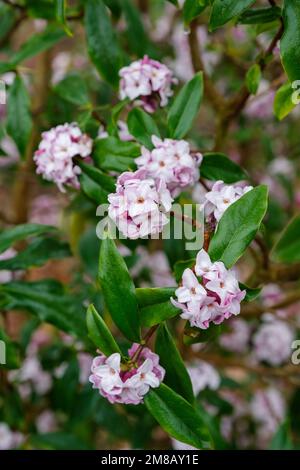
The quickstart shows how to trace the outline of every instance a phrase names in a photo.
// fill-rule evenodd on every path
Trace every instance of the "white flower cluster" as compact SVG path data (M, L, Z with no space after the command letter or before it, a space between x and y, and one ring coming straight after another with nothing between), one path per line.
M149 176L155 178L159 178L164 180L173 197L177 196L182 189L189 187L197 182L199 178L199 166L202 160L202 156L199 152L192 156L189 143L183 140L166 139L162 140L155 136L151 136L154 147L152 151L142 146L142 155L135 160L139 168L146 169Z
M79 189L79 183L78 176L81 172L80 168L73 162L73 157L78 156L84 158L88 157L91 153L92 149L92 139L86 134L82 133L80 129L76 123L66 124L58 126L47 131L42 134L42 139L37 150L34 155L34 160L37 166L37 173L42 175L44 179L55 182L61 191L64 192L64 185L68 185Z
M171 86L177 82L169 68L163 64L144 55L144 58L133 62L128 66L122 68L119 73L121 78L120 83L120 98L123 99L128 98L133 101L137 99L139 101L146 111L151 113L155 111L159 103L162 108L167 105L169 97L173 94Z
M253 344L254 348L253 352L256 359L267 362L273 366L277 366L285 362L290 358L292 350L291 348L295 335L293 329L285 322L278 319L271 314L265 314L263 317L263 322L253 337Z
M219 324L233 315L238 315L240 312L240 304L246 295L246 291L241 291L235 274L233 270L227 270L225 266L222 262L212 262L207 252L203 248L197 255L194 271L189 268L185 269L182 278L182 284L176 291L177 301L170 299L174 305L182 310L181 317L188 320L192 326L207 330L211 322L215 324Z
M125 172L117 179L117 189L116 193L110 194L107 199L110 203L109 210L109 217L114 221L121 232L129 238L134 239L161 232L165 224L169 223L165 213L171 210L172 198L163 180L157 180L147 177L147 171L142 169L135 172Z
M94 358L91 370L90 382L93 384L93 388L98 389L100 394L106 398L111 403L119 403L136 405L142 403L144 395L152 388L157 388L163 380L166 371L159 365L159 356L151 351L147 348L143 348L137 359L137 364L129 369L121 366L121 357L119 353L115 353L108 357L101 355ZM134 358L135 354L140 346L134 343L128 352L130 358Z
M212 189L205 194L205 201L200 209L204 209L207 220L211 220L213 217L218 223L227 208L239 199L248 192L254 188L251 186L247 186L243 187L238 185L227 185L221 180L214 183Z

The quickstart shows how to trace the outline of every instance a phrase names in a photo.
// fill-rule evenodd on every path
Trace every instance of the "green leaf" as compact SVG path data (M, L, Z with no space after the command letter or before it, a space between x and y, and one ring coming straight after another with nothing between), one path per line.
M149 114L138 108L135 108L129 113L127 123L130 134L134 136L137 140L139 142L149 149L151 149L153 146L151 138L154 135L160 137L160 133L158 128L153 118Z
M141 19L141 13L135 6L131 0L122 0L122 8L124 12L127 26L127 30L126 32L130 48L138 57L142 57L147 51L149 46L149 42L143 23Z
M257 64L253 64L249 69L247 72L246 77L246 85L250 93L254 95L256 94L258 89L261 78L261 69L259 65Z
M129 99L124 99L116 104L111 110L111 116L109 122L107 126L107 131L110 136L117 137L119 133L118 124L119 117L124 108L126 107L129 102Z
M90 165L88 165L80 161L76 162L80 167L82 171L81 175L79 176L81 187L84 193L91 199L98 204L103 203L107 203L108 194L115 191L115 183L113 178L107 175L100 170Z
M211 31L212 31L222 26L228 22L232 19L240 14L249 7L256 1L254 0L214 0L211 13L209 25Z
M86 331L83 307L73 295L66 294L63 287L59 282L51 280L44 280L35 282L16 281L0 285L0 304L2 309L7 310L15 310L28 311L37 316L43 322L49 323L68 333L74 334L81 339L86 339Z
M18 347L4 331L4 330L0 328L0 368L11 369L18 369L20 366L20 353Z
M274 435L271 441L271 443L269 449L272 450L292 450L294 449L291 432L290 425L288 421L285 421L284 423L280 425L277 431Z
M243 301L246 302L250 302L256 299L260 294L262 290L263 289L259 287L257 288L251 288L242 283L239 283L240 289L242 290L246 290L246 295Z
M110 170L122 172L137 168L134 159L141 155L140 146L132 142L125 142L113 137L109 137L104 139L99 139L95 141L93 152L93 158L96 165L104 170Z
M274 100L274 113L276 117L280 120L284 119L295 107L297 105L293 101L293 95L295 92L290 83L286 83L279 88L276 93Z
M277 6L273 6L271 7L266 7L248 10L245 11L239 16L238 21L239 24L264 24L273 22L277 20L281 17L281 8Z
M171 3L177 7L178 7L178 0L166 0L170 2L168 3Z
M170 136L175 139L180 139L184 137L190 129L195 118L199 110L203 95L203 76L202 72L199 72L187 83L183 87L174 100L169 110L168 117L168 125Z
M60 97L69 102L79 106L84 106L89 104L89 99L87 86L85 80L77 73L72 73L59 82L54 88L55 93L57 93Z
M9 270L13 271L20 270L25 270L31 267L38 267L44 265L49 259L62 259L71 256L71 252L68 243L57 240L53 238L40 238L35 240L27 247L12 258L4 260L0 260L0 270Z
M297 1L284 0L283 7L283 12L284 32L280 42L280 48L282 63L285 70L290 81L291 82L299 80L300 76L300 3Z
M213 261L222 261L228 269L235 264L237 260L241 257L248 246L255 237L263 219L267 209L268 197L268 188L262 185L253 189L244 195L227 209L220 220L216 231L210 243L209 249L209 253Z
M273 260L277 262L288 263L295 263L300 261L300 213L293 218L281 234L279 238L272 251L271 256Z
M183 273L185 269L190 268L192 269L195 266L196 262L195 258L191 258L193 259L177 261L174 266L174 274L176 282L179 283L181 280Z
M206 426L197 410L190 405L187 401L164 384L161 384L158 389L151 389L144 399L145 404L149 411L154 417L165 431L171 436L176 439L199 449L207 449L211 448L211 439Z
M140 332L138 308L137 299L135 293L135 287L129 273L124 260L117 249L113 240L107 238L102 240L100 252L99 265L99 279L105 302L112 319L125 336L132 341L136 342L140 342Z
M160 365L166 369L166 375L164 381L168 386L192 404L194 403L194 397L192 385L190 377L174 341L166 325L162 323L157 332L155 346L155 350L160 358Z
M189 24L189 23L203 12L208 5L209 4L209 0L185 0L185 2L183 8L183 17L185 24Z
M100 314L98 313L93 305L90 305L87 311L87 323L88 335L95 345L104 355L109 356L114 353L121 353L121 352L116 342L111 333Z
M65 31L68 35L72 36L72 33L68 27L66 21L66 16L67 0L55 0L55 8L56 18L59 23L63 26Z
M179 309L172 304L170 300L168 301L151 305L141 308L140 313L140 321L142 326L146 327L150 327L160 323L168 319L178 315L180 313L180 309Z
M1 5L0 3L0 39L7 37L7 35L12 28L15 20L15 13L12 8L10 8L2 3Z
M85 3L85 26L87 38L88 50L90 57L92 61L103 78L114 86L117 86L119 79L119 71L123 63L122 53L117 40L116 34L106 7L102 0L87 0Z
M30 110L30 99L26 88L20 76L17 75L12 85L9 90L8 98L7 121L7 130L9 134L15 142L22 157L24 156L31 132L32 128L32 118Z
M7 64L0 65L0 73L4 73L9 70L13 69L22 62L52 47L65 36L65 32L60 28L56 26L50 25L43 32L32 35L27 41L23 43L19 50L11 56L9 63Z
M33 446L41 449L58 450L88 450L89 448L86 444L82 442L79 438L71 434L62 432L55 432L53 433L47 433L35 435L30 435L30 441Z
M200 168L200 172L201 176L209 180L215 181L222 180L227 184L229 184L243 180L248 179L248 177L244 170L237 164L231 160L224 154L220 153L209 152L204 154L202 162Z
M26 238L40 235L58 230L54 227L45 225L28 223L30 224L22 224L10 229L4 230L0 233L0 253L1 253L11 246L17 241L26 239Z
M155 304L160 303L167 302L175 293L176 287L166 287L164 288L137 288L136 291L137 300L140 307L144 307Z

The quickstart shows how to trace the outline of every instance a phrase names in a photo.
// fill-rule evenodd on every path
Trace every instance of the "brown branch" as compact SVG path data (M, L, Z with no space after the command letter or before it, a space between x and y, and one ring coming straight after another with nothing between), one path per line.
M204 82L205 92L209 100L214 108L219 112L223 107L224 103L224 99L215 87L212 82L205 69L204 64L202 60L197 33L197 21L193 21L190 26L189 43L191 58L193 66L195 72L203 71Z
M247 101L251 94L244 83L235 96L226 101L220 114L218 119L216 132L216 136L214 150L220 150L223 146L230 125L232 121L238 117L247 102ZM282 18L280 26L277 32L270 44L264 53L257 58L256 63L260 65L261 71L264 71L268 64L268 58L272 53L278 41L281 37L283 33L284 29Z

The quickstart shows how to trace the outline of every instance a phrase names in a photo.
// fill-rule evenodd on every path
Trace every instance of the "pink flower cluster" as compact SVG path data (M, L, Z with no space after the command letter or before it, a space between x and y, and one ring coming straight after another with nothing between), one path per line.
M227 270L222 262L211 262L209 255L203 248L198 254L194 271L188 268L184 272L182 278L182 285L175 291L178 301L171 299L174 305L182 310L181 318L188 320L193 327L197 327L203 329L207 329L211 322L215 324L219 324L233 315L238 315L240 312L240 304L246 295L246 291L241 291L237 280L233 270Z
M115 403L132 404L137 405L143 402L143 398L151 388L157 388L164 379L165 371L159 364L159 356L144 347L132 367L129 367L125 364L121 364L121 357L119 353L115 353L108 357L101 355L94 358L91 369L92 373L89 379L95 389L98 389L100 394L107 399L111 403ZM135 343L131 347L128 352L130 359L134 359L135 354L140 345Z
M138 99L138 100L146 111L152 113L158 108L158 100L161 107L167 106L168 99L173 93L171 89L172 84L178 83L177 81L168 67L161 63L144 56L142 60L135 61L128 66L122 68L119 72L121 78L120 83L120 98L123 99L128 98L132 101Z
M5 422L0 422L0 450L9 450L18 448L23 442L24 442L25 438L22 434L16 431L12 431Z
M78 156L84 158L90 155L92 148L92 139L86 134L82 133L80 129L76 123L66 124L58 126L47 131L42 134L42 139L37 150L34 155L34 160L37 166L37 173L43 175L44 179L55 182L61 191L64 192L64 184L79 188L78 174L80 174L80 168L74 164L73 157Z
M224 184L224 182L220 180L215 183L210 191L206 193L205 197L205 201L202 206L202 209L204 209L206 218L209 220L215 219L218 222L228 207L239 199L248 192L254 188L252 186L248 186L244 187L237 185L228 185Z
M260 361L264 361L273 366L278 366L289 360L291 353L291 346L296 334L291 327L285 322L278 319L271 314L264 314L263 318L263 322L253 337L254 357Z
M168 219L165 213L170 211L172 202L172 197L163 180L157 180L147 177L147 170L141 169L135 172L125 172L117 179L116 193L109 194L108 199L110 204L109 209L109 216L113 220L120 231L127 237L133 239L141 238L150 234L160 233L164 225L168 223Z
M152 151L142 146L142 155L135 160L138 167L147 169L148 175L154 178L160 178L164 180L173 197L177 196L181 188L186 188L196 183L199 178L199 166L202 160L202 156L199 152L192 157L189 143L183 140L178 140L166 139L162 140L155 136L151 136L154 147Z

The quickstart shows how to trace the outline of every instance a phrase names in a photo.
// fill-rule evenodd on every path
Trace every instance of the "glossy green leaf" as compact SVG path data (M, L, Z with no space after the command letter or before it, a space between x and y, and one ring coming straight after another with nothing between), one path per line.
M39 238L34 241L22 251L16 254L13 258L2 260L0 260L0 270L9 270L13 271L27 269L44 265L49 259L62 259L71 256L71 252L68 243L52 238Z
M277 6L270 7L265 7L247 10L240 15L238 19L238 23L243 24L264 24L268 23L273 22L280 18L281 14L281 8Z
M294 446L292 440L292 433L290 427L289 421L286 421L280 425L275 433L272 438L269 449L272 450L293 450Z
M174 274L176 282L179 283L181 280L183 273L185 269L190 268L192 269L195 266L196 262L195 258L191 258L193 259L183 260L179 261L175 263L174 268Z
M137 300L140 307L145 307L151 305L165 302L169 300L175 293L176 287L165 287L163 288L137 288L136 291Z
M189 402L193 404L194 400L194 397L192 385L190 377L174 341L166 325L162 323L157 332L155 346L155 350L160 359L160 363L166 371L166 375L164 381L169 387L183 397Z
M55 0L55 8L56 18L59 23L61 23L64 28L64 29L68 35L72 36L72 32L69 29L66 22L66 14L67 4L67 0Z
M90 165L84 163L80 161L78 164L82 171L81 175L79 176L81 187L84 193L92 200L98 204L107 203L108 194L115 191L115 183L113 178L105 174L100 170Z
M104 139L99 139L95 141L93 152L93 158L96 165L104 170L111 170L121 172L128 171L137 167L134 161L141 153L140 146L135 143L122 141L115 137L109 137Z
M280 42L280 49L282 62L290 82L292 82L300 79L300 4L298 1L284 0L283 5L283 10L284 32Z
M0 5L0 39L7 37L7 35L12 28L15 20L15 13L12 8L10 8L2 3Z
M184 137L191 128L194 120L199 110L203 95L203 76L202 72L199 72L187 83L182 88L174 100L169 110L168 117L168 125L170 136L175 139L180 139Z
M17 75L12 85L9 89L7 111L7 130L9 134L15 142L22 157L24 156L31 132L32 128L32 118L30 108L30 100L28 92L20 76Z
M93 305L90 305L87 311L87 323L88 335L95 345L104 355L109 356L114 353L121 353L121 352L116 342L111 333L100 314L98 313Z
M249 287L242 283L239 283L239 286L241 290L246 290L246 295L244 299L244 302L250 302L256 299L260 294L262 290L263 289L259 287L257 288L253 288Z
M16 281L0 285L0 305L3 310L15 310L28 311L37 316L43 322L49 323L68 333L74 334L81 339L86 339L86 332L85 319L83 307L74 296L66 293L61 283L51 280L44 280L35 282Z
M274 113L276 117L280 120L284 119L295 107L297 105L293 101L293 96L295 92L290 83L286 83L279 88L276 93L274 100Z
M26 41L22 44L19 50L10 57L9 63L5 64L0 64L0 73L4 73L9 70L14 69L23 61L35 56L38 54L51 48L65 36L65 32L59 27L51 25L50 24L43 32L34 34Z
M203 12L208 5L209 4L209 0L185 0L185 2L183 8L183 16L185 24L189 24L189 23Z
M138 309L138 305L135 291L135 287L129 273L124 260L117 249L113 240L106 238L101 243L99 262L99 279L106 306L114 322L126 337L132 341L136 342L140 342L140 330Z
M56 230L56 228L51 226L30 223L28 224L22 224L17 226L10 229L3 230L0 234L0 253L1 253L11 246L16 242L20 240L23 240L27 238L40 235L51 232Z
M183 398L163 383L158 389L151 389L149 393L145 396L144 402L149 411L154 417L165 431L172 437L176 439L199 449L209 449L212 447L210 435L198 411L194 408Z
M180 313L180 309L179 309L172 304L170 300L160 303L156 303L152 305L149 305L140 309L140 321L142 326L146 327L150 327L160 323L168 319L178 315Z
M127 123L130 134L134 136L137 140L139 142L149 149L151 149L153 146L151 138L154 135L160 137L160 133L155 121L151 116L142 110L138 108L134 108L129 114Z
M56 85L55 84L54 90L60 97L69 102L79 106L83 106L89 103L88 89L87 88L86 81L77 73L73 73L67 76Z
M142 57L147 51L149 46L149 42L142 20L141 13L136 7L132 0L122 0L122 7L127 25L127 29L126 33L128 41L130 48L138 57Z
M75 436L66 432L54 432L52 433L47 433L34 435L34 434L30 436L30 441L35 448L49 450L88 450L89 448L82 440Z
M262 185L255 188L248 192L226 210L219 223L216 231L210 243L209 249L209 253L213 261L222 261L228 269L235 264L238 259L242 256L248 246L255 237L267 210L268 196L268 188Z
M288 225L284 230L280 236L272 251L271 256L274 261L286 263L295 263L300 261L300 215L298 214L292 219Z
M200 168L200 175L205 178L209 180L216 181L221 180L228 184L229 184L243 180L248 179L248 177L244 170L237 164L231 160L224 154L220 153L209 152L204 154L202 162Z
M249 69L247 72L246 77L246 85L250 93L254 95L256 94L258 89L261 78L261 70L259 65L257 64L253 64Z
M209 26L212 31L224 25L232 19L240 14L245 10L251 6L256 0L214 0L211 13L210 19Z
M117 39L116 34L106 7L102 0L86 0L85 5L85 27L89 54L92 61L103 78L116 87L120 78L118 74L123 62L122 52L119 46Z

